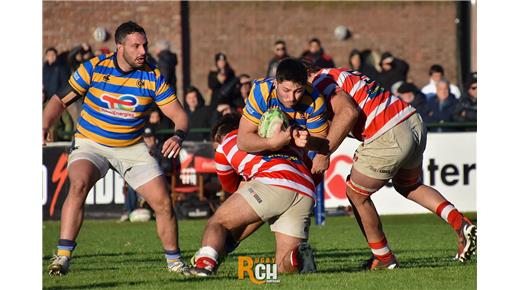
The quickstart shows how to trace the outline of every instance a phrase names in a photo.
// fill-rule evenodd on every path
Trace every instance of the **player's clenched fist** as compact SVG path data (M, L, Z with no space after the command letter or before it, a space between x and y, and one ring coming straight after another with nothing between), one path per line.
M292 137L294 140L296 146L303 148L307 145L308 137L309 137L309 133L306 129L298 128L294 128L292 131Z

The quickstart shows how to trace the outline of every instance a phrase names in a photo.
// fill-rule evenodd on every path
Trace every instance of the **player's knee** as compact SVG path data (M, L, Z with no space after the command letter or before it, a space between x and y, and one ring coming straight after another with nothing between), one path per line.
M159 201L154 203L152 207L156 215L172 215L173 211L171 203L169 199L168 198L164 198Z
M420 186L422 185L422 181L419 177L418 179L412 180L407 181L399 179L394 179L393 182L393 186L396 191L404 197L407 198L409 194Z
M82 197L87 192L88 182L85 180L80 178L70 179L70 187L69 196L76 197Z

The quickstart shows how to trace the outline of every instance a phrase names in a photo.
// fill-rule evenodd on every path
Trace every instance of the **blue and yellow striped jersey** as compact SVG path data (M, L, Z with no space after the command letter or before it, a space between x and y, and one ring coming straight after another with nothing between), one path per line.
M77 92L85 97L75 136L77 138L87 138L100 144L112 147L122 147L134 144L141 140L144 128L146 113L154 101L159 107L178 100L175 92L165 81L159 70L146 64L145 68L124 72L117 65L116 53L101 55L83 63L79 67L69 79L69 83Z
M279 101L277 97L273 79L258 79L253 82L253 86L247 99L245 108L243 112L244 116L255 124L259 124L261 116L270 108L274 107L278 107L288 115L292 126L296 124L305 128L311 133L319 133L328 129L327 115L325 99L315 88L308 84L305 87L304 95L294 108L287 108Z

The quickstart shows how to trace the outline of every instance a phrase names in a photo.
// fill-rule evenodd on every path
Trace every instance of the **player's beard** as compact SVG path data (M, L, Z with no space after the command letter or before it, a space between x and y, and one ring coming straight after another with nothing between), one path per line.
M141 65L137 63L136 59L131 57L124 52L126 51L123 51L123 59L134 69L139 69L143 68L146 62L146 56L144 56L144 60L142 64Z

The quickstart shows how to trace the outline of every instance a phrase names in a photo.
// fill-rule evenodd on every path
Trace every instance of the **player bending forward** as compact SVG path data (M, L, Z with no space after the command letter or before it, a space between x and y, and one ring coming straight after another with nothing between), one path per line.
M239 150L237 144L237 132L241 116L233 114L225 116L214 128L212 133L213 139L218 145L215 155L218 176L225 191L234 192L218 209L208 222L203 235L202 246L195 255L195 266L189 269L188 273L195 276L208 276L214 274L218 266L219 257L225 255L226 238L234 230L264 221L268 222L276 237L276 260L278 271L282 273L299 271L300 273L315 272L316 268L311 248L306 242L308 235L310 220L309 216L314 203L314 195L315 187L309 170L303 162L301 156L287 147L283 150L275 152L261 152L265 155L252 154ZM245 180L239 189L241 175Z
M350 174L347 178L347 195L353 207L359 224L373 253L367 267L372 270L385 268L389 269L398 267L398 262L387 243L379 216L370 196L381 188L391 179L395 188L400 194L435 213L452 226L458 236L458 251L455 258L462 262L470 258L476 249L476 227L436 190L422 183L422 161L426 143L426 130L421 118L412 107L382 88L380 85L359 72L340 68L324 69L309 65L309 80L318 91L327 98L332 107L332 113L337 111L334 105L334 97L346 97L356 104L359 112L355 122L349 121L344 130L343 136L350 132L350 136L362 142L355 152L353 166ZM337 127L333 117L330 131ZM339 144L342 140L329 140L331 144Z

